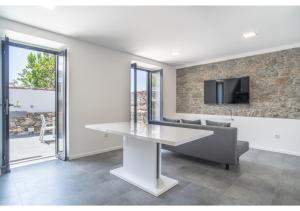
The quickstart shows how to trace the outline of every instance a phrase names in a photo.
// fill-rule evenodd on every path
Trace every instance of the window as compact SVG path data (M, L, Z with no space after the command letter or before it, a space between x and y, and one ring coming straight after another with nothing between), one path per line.
M159 121L161 120L162 110L161 105L162 107L161 90L161 71L150 72L151 90L151 98L150 102L151 108L151 115L150 120L155 121Z
M135 64L132 64L131 71L131 120L135 122L142 123L147 123L150 121L160 121L162 114L162 70L148 70L144 68L139 67Z

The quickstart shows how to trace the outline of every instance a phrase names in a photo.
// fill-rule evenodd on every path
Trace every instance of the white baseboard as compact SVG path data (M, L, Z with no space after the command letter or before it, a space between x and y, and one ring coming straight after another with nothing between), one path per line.
M300 153L290 151L284 150L280 150L266 147L254 146L249 147L251 148L261 150L273 152L285 154L296 156L300 156Z
M118 146L114 147L103 149L90 152L78 154L72 155L69 156L70 161L71 160L83 157L94 155L103 153L116 150L121 149L122 149L122 146Z
M122 149L122 146L116 146L118 147L113 147L99 150L85 153L68 156L70 160L79 158L89 156L103 153L120 149ZM296 156L300 156L300 153L285 150L281 150L270 148L258 146L251 146L250 148L261 150L273 152L285 154Z

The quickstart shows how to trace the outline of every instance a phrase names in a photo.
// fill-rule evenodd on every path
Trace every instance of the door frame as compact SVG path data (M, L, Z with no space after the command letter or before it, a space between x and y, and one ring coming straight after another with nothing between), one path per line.
M152 84L152 73L160 73L160 82L159 80L160 86L160 120L158 121L161 121L163 117L163 69L158 70L150 71L148 73L148 107L151 109L148 109L148 123L151 123L157 121L152 119L152 88L153 88L151 84Z
M147 97L148 102L147 103L148 123L156 122L154 121L156 120L152 120L152 87L151 83L152 79L152 74L150 73L160 73L160 121L163 117L163 69L155 70L148 69L143 67L139 67L136 63L132 63L131 66L131 71L133 68L134 72L134 121L136 124L137 120L137 71L142 71L147 72Z
M9 151L9 109L8 111L9 104L9 100L8 102L9 96L9 41L8 37L5 37L5 39L1 40L2 48L2 72L1 70L2 78L2 102L1 106L2 118L2 145L1 170L1 174L9 173L10 172Z
M45 53L54 54L56 57L56 62L57 64L57 56L63 51L49 49L28 44L13 41L9 41L9 38L5 37L5 40L1 40L2 44L2 72L1 70L2 78L2 101L3 103L2 112L4 115L4 108L10 105L9 102L9 46L16 47L31 50L37 51ZM2 144L2 158L1 174L10 173L9 146L9 111L8 114L2 117ZM65 105L64 124L67 125L67 108L66 104L67 98L67 59L65 65L65 71L64 75L65 79ZM65 152L67 153L67 129L65 126ZM57 82L57 66L56 64L55 76L55 82ZM55 144L58 145L57 136L57 127L55 131L56 137ZM56 106L57 102L55 102L55 112L57 114ZM58 94L55 88L55 96ZM6 88L4 85L7 83ZM64 52L68 52L65 49ZM56 120L55 120L57 125L57 118ZM67 155L65 153L66 159ZM7 49L3 48L7 47ZM57 100L55 97L55 101Z
M55 153L57 158L64 161L68 160L67 147L67 53L68 53L66 49L62 51L61 51L56 54L56 73L55 100L55 111L56 119L55 124L56 140ZM59 56L63 56L64 58L64 73L63 71L64 77L63 75L64 83L64 87L63 91L64 97L64 101L63 110L64 108L63 117L63 125L64 135L63 133L64 147L62 154L59 149L59 142L58 138L59 130L58 120L59 115L58 111L59 105L58 94L58 90L59 76L58 71L59 65L57 61Z

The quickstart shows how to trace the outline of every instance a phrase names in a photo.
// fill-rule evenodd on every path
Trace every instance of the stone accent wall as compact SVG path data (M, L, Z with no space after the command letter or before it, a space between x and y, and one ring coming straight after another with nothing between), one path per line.
M193 113L206 114L229 115L229 109L233 111L233 115L240 116L263 117L300 119L300 48L286 50L225 61L220 62L177 69L176 107L177 113ZM209 80L241 77L250 75L250 105L208 105L204 104L204 81Z
M43 114L45 117L46 121L49 125L56 124L53 120L55 116L55 112L42 112L44 113L36 112L32 113L22 112L11 112L10 115L9 126L10 124L9 131L10 136L21 136L31 134L35 135L39 135L42 123L40 115ZM29 128L33 128L34 130L33 132L29 132Z

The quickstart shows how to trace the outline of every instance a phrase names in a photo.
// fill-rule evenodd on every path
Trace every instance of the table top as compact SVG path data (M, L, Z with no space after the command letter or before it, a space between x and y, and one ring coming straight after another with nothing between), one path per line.
M111 133L111 134L131 136L141 140L154 142L169 145L176 146L196 140L213 134L213 131L185 128L178 127L166 126L151 124L146 124L127 122L113 122L115 123L94 124L85 126L86 128L107 133Z

